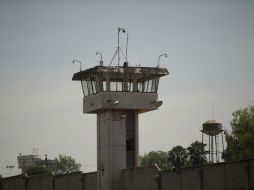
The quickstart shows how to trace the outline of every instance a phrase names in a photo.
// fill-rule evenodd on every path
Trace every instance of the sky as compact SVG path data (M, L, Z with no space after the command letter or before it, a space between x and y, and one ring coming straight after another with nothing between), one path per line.
M72 60L76 59L82 61L82 69L87 69L98 65L100 58L94 53L98 51L102 52L104 64L108 65L117 47L117 27L124 27L129 34L128 60L131 66L139 65L147 67L153 67L157 65L158 56L163 53L168 53L168 58L161 57L160 66L169 69L170 75L161 78L158 95L163 104L158 110L145 113L139 116L139 124L140 156L153 150L169 151L173 146L180 145L186 147L196 140L201 141L200 128L205 121L213 118L213 104L214 106L214 118L222 123L226 130L230 131L230 121L235 110L254 104L254 0L160 0L156 1L148 0L127 1L119 0L96 1L76 0L71 1L57 0L0 0L0 175L4 176L15 175L21 172L17 167L17 157L18 153L27 154L33 154L33 148L38 149L38 154L43 157L46 153L51 160L60 154L71 155L76 161L81 163L83 172L96 171L96 115L82 113L82 90L79 82L71 80L74 73L79 71L79 64L72 64ZM120 46L125 50L126 36L120 35ZM9 165L15 165L14 169L10 171L5 167Z

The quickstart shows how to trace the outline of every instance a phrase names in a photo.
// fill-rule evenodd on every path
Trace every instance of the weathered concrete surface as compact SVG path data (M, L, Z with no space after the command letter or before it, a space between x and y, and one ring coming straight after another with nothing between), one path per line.
M249 162L249 186L253 188L254 190L254 160L253 160Z
M59 175L55 176L54 186L54 190L81 190L81 173L77 172L77 173L68 174L64 175Z
M155 101L158 98L157 93L149 93L127 92L100 92L100 93L89 96L83 98L83 112L86 113L95 113L101 110L109 109L120 110L138 110L140 113L157 109L158 108L155 103ZM113 101L119 101L119 103L114 105Z
M161 190L246 190L250 190L254 189L254 159L248 160L232 162L224 163L213 164L202 166L182 169L175 172L164 172L160 174L160 184Z
M236 164L231 163L224 165L225 169L226 183L226 187L229 189L245 189L246 185L245 186L246 176L245 163L240 163Z
M199 168L186 168L186 169L175 171L177 172L169 172L161 173L160 178L160 182L161 190L171 189L174 190L191 190L189 189L197 190L201 190L202 183L200 179L200 175L201 173Z
M21 175L17 175L19 176L15 176L2 179L2 189L5 190L26 190L26 179Z
M82 179L82 190L97 190L97 172L93 172L91 173L87 173L83 174Z
M158 171L156 167L152 166L153 167L141 167L126 169L122 171L122 190L157 190L158 185L157 182L158 175Z
M209 166L204 169L203 170L203 185L205 190L225 190L226 188L226 182L225 169L223 166L219 165L214 165Z
M125 119L121 119L122 111L117 111L107 110L109 111L102 112L97 114L97 137L98 141L97 156L98 166L99 170L97 174L97 179L98 189L103 190L120 190L120 175L122 169L126 168L126 136Z
M181 190L189 190L191 189L196 190L200 190L200 176L199 169L197 168L192 169L188 168L188 169L182 171L181 176L182 180L181 178L181 188L182 186Z
M52 175L43 175L45 176L41 176L40 184L40 188L42 188L39 190L53 190L53 181L54 179Z
M41 188L40 189L41 185L41 177L39 176L33 176L28 178L30 179L27 181L27 190L36 190L36 189L40 190Z
M180 172L172 173L174 172L166 172L160 175L160 183L161 189L159 190L166 190L170 189L175 190L181 189L181 177L182 177Z

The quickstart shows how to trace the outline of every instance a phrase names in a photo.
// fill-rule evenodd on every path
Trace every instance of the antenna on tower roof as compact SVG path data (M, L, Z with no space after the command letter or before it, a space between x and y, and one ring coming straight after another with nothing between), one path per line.
M127 31L123 28L118 27L118 49L117 47L118 53L118 67L120 63L120 38L119 38L121 30L124 34L125 32Z
M120 32L124 33L127 31L123 28L118 27L118 34L117 38L118 36L117 45L117 49L113 57L110 62L109 67L116 56L117 54L117 65L120 66L120 52L122 53L126 60L127 60L126 56L125 56L120 47Z
M167 58L167 54L161 54L160 56L159 54L158 61L157 67L161 66L160 65L160 59L163 55L164 56Z
M77 60L73 60L72 63L74 64L75 63L79 63L80 65L80 71L82 71L82 69L81 65L82 65L81 61Z
M127 37L126 44L126 61L128 62L127 56L128 50L128 41L129 33L127 33L126 36Z
M214 103L212 103L213 109L213 121L214 119Z
M96 55L100 55L100 59L99 64L101 66L103 66L102 54L100 52L96 51Z

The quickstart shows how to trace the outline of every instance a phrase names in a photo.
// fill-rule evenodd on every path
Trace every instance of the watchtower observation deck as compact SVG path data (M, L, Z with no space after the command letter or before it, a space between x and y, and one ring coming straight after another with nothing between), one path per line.
M122 66L97 66L74 74L72 80L76 80L81 81L84 98L83 99L83 113L96 113L103 110L113 109L122 110L138 110L139 113L150 111L156 109L160 106L162 102L157 101L157 94L159 83L160 77L170 74L166 68L150 67L130 67L125 64Z

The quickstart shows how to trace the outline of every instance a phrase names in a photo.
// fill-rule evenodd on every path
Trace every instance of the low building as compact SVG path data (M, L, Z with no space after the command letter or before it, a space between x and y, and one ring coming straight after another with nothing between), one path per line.
M39 155L23 155L19 154L21 155L17 156L18 166L22 171L22 174L27 173L27 172L29 168L38 166L39 167L52 168L53 166L54 160L51 160L47 159L47 155L45 155L45 159L41 159Z

